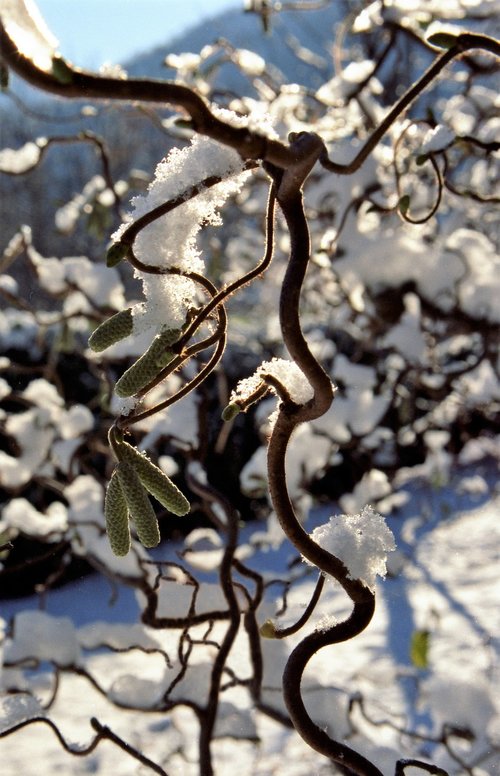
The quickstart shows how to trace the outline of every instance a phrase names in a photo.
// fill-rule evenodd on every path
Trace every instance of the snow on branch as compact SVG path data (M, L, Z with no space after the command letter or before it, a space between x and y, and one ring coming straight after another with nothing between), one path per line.
M332 516L327 523L314 529L310 537L324 549L342 561L349 571L349 578L361 580L367 587L373 589L377 575L385 578L387 554L396 549L394 537L382 516L374 511L371 506L365 506L359 514L349 515Z
M161 217L154 220L140 231L134 242L134 254L142 264L163 270L173 269L186 273L203 273L204 263L195 239L204 224L218 225L222 223L218 212L229 196L239 192L249 174L244 168L243 161L237 152L209 138L196 135L189 146L182 149L174 148L158 165L146 195L132 199L132 211L111 238L117 243L131 224L161 205L180 196L191 187L210 176L220 176L220 183L206 188ZM195 298L197 287L191 278L170 275L161 277L136 270L136 274L142 281L147 302L133 308L134 332L138 333L152 326L181 327L185 320L187 310ZM217 112L233 123L239 118L228 110Z
M35 66L46 72L51 72L53 67L53 60L57 56L58 42L46 25L38 9L32 0L0 0L0 12L3 24L7 33L15 43L20 53L31 59Z

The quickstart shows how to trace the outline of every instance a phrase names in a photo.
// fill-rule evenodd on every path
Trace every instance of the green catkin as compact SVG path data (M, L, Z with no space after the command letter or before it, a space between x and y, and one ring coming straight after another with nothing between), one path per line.
M162 470L157 466L146 456L124 441L120 446L120 451L126 461L133 467L143 485L156 500L172 513L178 516L183 516L190 511L190 503L184 495Z
M122 398L133 396L154 379L159 373L174 357L174 353L165 349L179 338L179 330L168 329L156 336L149 348L121 377L115 385L115 393Z
M112 551L116 556L125 556L129 552L131 543L127 503L117 474L115 469L112 475L106 490L104 510L106 527L107 534Z
M128 308L115 314L98 326L90 336L88 342L90 348L96 352L101 352L117 342L125 338L131 334L133 329L133 324L132 309Z
M118 479L124 494L130 515L134 522L138 538L142 545L147 548L156 547L160 541L160 536L157 518L144 488L133 466L125 461L121 461L116 468Z
M74 72L65 60L58 54L52 57L52 76L62 84L67 85L73 83L74 79Z

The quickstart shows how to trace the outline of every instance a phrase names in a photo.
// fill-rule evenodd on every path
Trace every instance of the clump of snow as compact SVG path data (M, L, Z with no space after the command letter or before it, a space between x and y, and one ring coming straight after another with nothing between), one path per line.
M500 313L498 309L498 300L500 293L500 258L493 242L486 235L471 229L462 228L454 231L446 243L446 249L452 253L462 257L466 266L466 272L460 280L458 291L458 296L461 308L467 313L475 318L485 318L495 323L500 323Z
M60 434L63 440L73 440L81 434L89 430L93 427L94 419L92 413L86 406L79 404L74 404L70 409L65 412L61 423Z
M6 662L13 663L32 658L44 661L50 661L60 666L67 666L77 664L80 657L80 651L73 622L67 617L55 617L41 611L24 611L15 616L13 637L6 640L5 649L5 656Z
M14 694L5 695L0 697L0 732L7 730L16 725L32 718L45 716L45 712L39 701L35 697L30 694L22 692L18 692Z
M155 175L146 195L132 199L132 210L118 230L113 234L112 239L118 241L129 224L161 205L179 196L209 176L220 176L221 182L205 189L142 229L134 243L134 253L140 261L147 265L178 269L184 272L203 272L204 264L195 240L203 224L220 225L221 221L219 210L228 197L240 190L249 173L244 171L242 159L237 152L209 138L196 135L184 149L174 148L156 167ZM152 325L164 325L177 328L184 322L186 311L196 294L196 284L186 278L167 276L163 278L136 271L136 275L143 281L143 289L147 302L133 309L133 315L141 319L133 329L138 331ZM226 119L230 112L219 111L221 118ZM233 120L239 121L234 114Z
M236 64L249 76L260 76L265 72L266 68L265 60L260 56L254 52L247 49L237 49L234 53L233 58Z
M99 175L94 175L84 186L81 192L76 195L72 199L57 210L55 214L55 221L56 227L61 233L66 234L72 233L81 214L89 203L92 203L101 194L108 191L106 182L103 176ZM112 199L114 202L114 195Z
M26 143L21 147L17 149L5 148L0 151L0 172L17 175L24 174L37 165L40 159L41 151L47 142L45 138L39 138L36 142L30 141Z
M333 371L337 379L346 385L361 388L372 388L376 383L376 371L373 367L361 364L353 363L343 354L338 354L335 359Z
M109 699L121 706L149 710L154 709L161 701L167 686L166 682L156 680L147 679L128 674L129 675L123 675L114 681L108 692Z
M340 499L340 506L348 512L354 512L367 503L373 502L385 497L391 492L391 488L387 474L381 470L376 469L372 469L365 473L361 479L355 486L352 493L343 495Z
M488 493L489 487L485 478L478 474L467 477L463 477L456 490L460 493L467 493L473 495L483 495Z
M374 69L374 63L370 59L358 62L351 62L343 69L341 74L328 81L320 87L316 94L317 99L328 105L337 105L350 96L356 86L363 83L368 78ZM373 77L369 83L370 88L377 88L378 82Z
M443 125L437 125L437 126L429 130L424 139L420 152L423 154L433 153L444 149L455 139L455 135L450 129Z
M313 397L313 389L305 376L296 363L290 360L278 358L274 358L270 361L263 362L253 375L240 381L230 397L230 403L246 401L260 386L265 376L269 375L276 379L285 389L296 404L304 404Z
M500 382L489 360L483 359L475 368L461 376L454 381L453 386L464 398L466 405L470 406L480 404L485 404L500 400Z
M465 443L458 457L458 462L464 465L476 462L488 456L500 460L500 435L493 437L487 435L483 435L475 439L471 439Z
M19 285L15 279L9 275L1 274L0 277L0 290L5 294L13 296L17 296L19 293Z
M4 427L7 434L15 438L20 449L20 455L16 457L0 450L0 484L7 488L14 489L27 484L46 459L55 435L49 412L44 408L34 407L24 412L7 416Z
M369 589L374 587L377 574L383 578L386 573L386 566L387 554L396 548L394 537L383 517L375 512L371 506L365 506L359 514L334 516L325 524L314 529L310 537L324 549L342 561L349 571L349 578L361 580Z
M39 254L32 245L27 245L27 251L28 255L37 273L40 284L45 290L54 295L66 294L75 287L83 293L83 298L78 303L84 312L91 312L86 296L98 307L109 307L115 310L122 309L126 306L122 283L116 269L93 263L86 257L46 258ZM64 311L68 314L73 311L71 305L75 305L77 294L73 293L65 300Z
M4 378L0 378L0 400L1 400L8 396L11 392L11 388L9 384Z
M188 52L183 52L185 53L177 54L171 53L166 56L164 62L167 67L170 67L179 71L181 75L185 75L190 71L195 71L199 66L202 60L199 54Z
M409 363L422 363L426 352L426 341L421 326L421 305L419 297L413 293L406 293L403 298L405 310L400 319L399 323L394 326L385 336L381 342L382 346L387 347L394 347Z
M61 502L54 502L47 507L45 513L40 513L26 498L16 498L8 502L1 512L0 526L5 530L14 531L16 534L20 532L32 537L45 537L50 536L54 538L66 530L67 526L67 509Z
M77 438L60 440L55 441L51 449L51 462L62 472L69 474L73 459L73 457L82 443L82 439L78 436Z
M168 328L179 329L185 322L187 309L191 306L196 298L197 286L195 282L188 277L173 275L160 275L136 272L136 275L141 275L143 292L148 302L132 306L133 324L133 332L136 336L153 327L167 326Z
M113 623L101 621L94 621L78 629L78 639L81 646L88 650L98 649L104 645L114 650L123 650L136 647L146 650L160 649L161 645L156 632L140 624L131 624Z
M105 61L100 67L99 70L99 74L106 77L121 80L126 80L128 77L127 71L120 65L115 63Z
M58 42L49 29L35 4L32 0L8 0L2 3L2 22L8 34L12 39L20 53L28 58L40 69L48 72L52 70L53 59L57 52Z

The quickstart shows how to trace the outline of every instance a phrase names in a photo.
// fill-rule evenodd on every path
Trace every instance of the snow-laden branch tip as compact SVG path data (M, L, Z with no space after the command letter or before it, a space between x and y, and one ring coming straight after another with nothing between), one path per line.
M38 9L32 0L0 0L0 19L7 33L15 43L20 53L27 57L40 69L46 72L52 72L53 62L58 53L58 42L46 25Z
M251 376L243 379L238 383L230 398L230 403L243 403L250 398L265 380L265 376L270 376L280 383L288 394L291 400L298 404L304 404L313 397L313 389L306 377L294 361L280 358L274 358L269 361L263 362Z
M327 523L315 528L311 534L311 538L324 549L342 561L349 571L349 578L360 580L369 588L373 589L377 575L383 577L387 574L386 564L388 552L394 551L396 546L393 534L387 525L383 516L375 512L371 506L365 506L359 514L332 516Z
M188 146L182 149L175 148L157 165L154 177L146 194L132 199L132 210L112 239L118 242L130 224L162 205L181 196L192 187L211 176L221 177L220 183L206 188L140 230L134 242L134 253L143 264L164 269L174 269L184 273L202 273L205 266L195 239L204 224L218 225L222 223L219 211L229 196L238 193L250 173L244 170L244 162L237 152L209 138L196 135ZM150 274L136 270L136 275L141 279L146 302L133 308L135 334L158 324L179 329L184 323L187 310L195 298L197 286L190 278L179 276ZM230 111L217 111L217 115L232 123L241 124L242 120Z

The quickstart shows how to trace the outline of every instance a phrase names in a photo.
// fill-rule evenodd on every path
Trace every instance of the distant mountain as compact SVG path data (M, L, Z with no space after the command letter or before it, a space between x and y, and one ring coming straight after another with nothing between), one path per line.
M317 11L285 11L273 15L270 32L265 34L259 17L252 13L245 13L239 8L225 12L188 30L185 34L143 55L136 57L124 65L131 76L172 77L173 72L162 64L167 53L178 54L188 52L199 53L204 46L214 43L223 38L236 48L250 49L263 57L267 64L281 72L285 82L296 82L312 87L319 87L326 76L332 73L331 49L334 38L334 27L345 14L344 2L337 2ZM248 81L238 73L234 65L224 65L214 83L217 88L233 89L239 92L249 90ZM324 63L319 70L317 64L308 64L294 53L294 47L308 49Z

